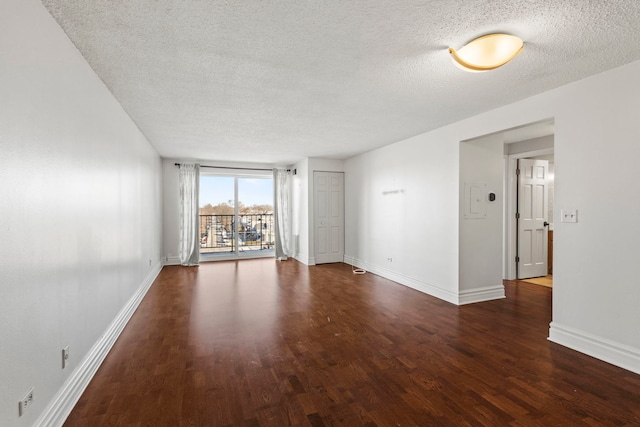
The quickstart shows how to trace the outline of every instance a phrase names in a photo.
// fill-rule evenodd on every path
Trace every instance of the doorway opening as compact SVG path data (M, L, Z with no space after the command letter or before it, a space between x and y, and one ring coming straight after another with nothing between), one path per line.
M504 278L510 280L521 280L549 287L552 287L553 255L553 206L555 179L555 167L553 121L546 121L510 130L504 131L505 153L505 183L507 196L505 206L505 239Z
M242 258L275 257L275 233L273 203L273 179L271 175L257 174L228 175L213 173L200 175L200 204L199 208L200 222L200 261L226 260Z
M518 256L521 260L516 266L517 278L526 282L548 287L553 287L553 234L554 230L553 209L555 170L554 153L528 157L518 160L520 173L518 177L522 183L524 177L523 170L530 168L532 164L545 177L540 184L542 188L537 197L543 201L538 208L537 218L532 217L532 223L538 222L537 227L523 224L525 221L522 208L519 208L520 217L516 219L518 230L526 228L532 229L536 228L540 232L536 239L526 238L519 233L518 240ZM535 195L530 195L528 191L522 192L522 185L517 185L517 197L519 202L528 197L532 198L534 203L539 203ZM528 261L523 258L524 252L528 257ZM542 226L538 223L542 221Z

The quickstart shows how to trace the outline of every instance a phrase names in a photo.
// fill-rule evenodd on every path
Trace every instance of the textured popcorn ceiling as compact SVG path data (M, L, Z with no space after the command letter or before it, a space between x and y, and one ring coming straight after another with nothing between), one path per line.
M163 157L287 163L306 157L346 158L527 97L640 58L640 0L393 0L352 1L342 0L42 0L45 5L96 72ZM525 40L524 52L503 68L489 73L467 73L454 67L446 49L450 46L458 48L473 38L491 32L508 32Z

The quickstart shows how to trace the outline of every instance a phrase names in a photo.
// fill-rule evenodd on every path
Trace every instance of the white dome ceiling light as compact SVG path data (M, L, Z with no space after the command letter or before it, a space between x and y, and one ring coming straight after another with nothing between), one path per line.
M453 48L449 48L449 51L455 64L461 67L466 71L481 72L492 70L501 67L510 61L522 51L523 47L523 41L519 38L515 36L506 34L489 34L475 39L457 51Z

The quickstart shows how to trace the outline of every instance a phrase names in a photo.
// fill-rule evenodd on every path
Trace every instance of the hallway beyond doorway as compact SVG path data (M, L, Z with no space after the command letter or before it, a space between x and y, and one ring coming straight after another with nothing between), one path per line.
M544 286L550 288L554 287L553 286L553 276L551 275L547 275L547 276L532 278L524 279L520 279L520 281L522 281L533 284Z

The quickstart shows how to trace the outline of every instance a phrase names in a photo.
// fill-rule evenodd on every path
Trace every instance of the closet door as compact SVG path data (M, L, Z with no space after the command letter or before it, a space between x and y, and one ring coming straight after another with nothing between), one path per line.
M548 160L519 159L518 163L520 172L518 176L518 264L518 279L522 279L543 276L547 275L547 245L548 233L547 228L548 224Z
M314 171L314 236L315 264L343 262L344 256L344 174L336 172L326 172Z

